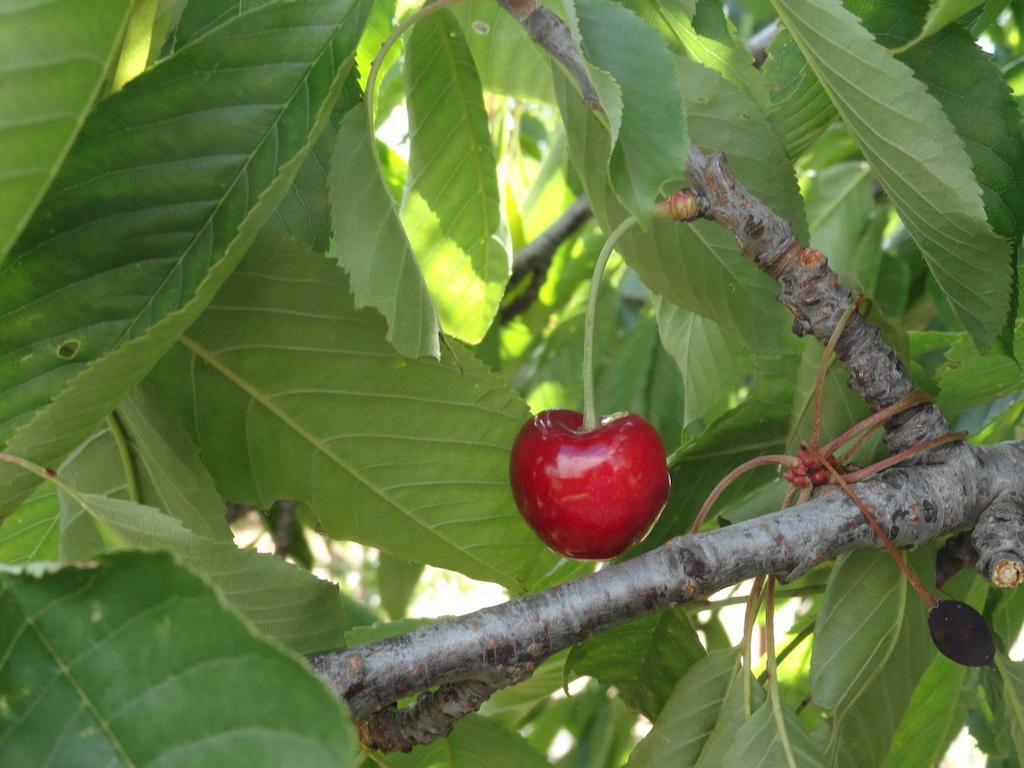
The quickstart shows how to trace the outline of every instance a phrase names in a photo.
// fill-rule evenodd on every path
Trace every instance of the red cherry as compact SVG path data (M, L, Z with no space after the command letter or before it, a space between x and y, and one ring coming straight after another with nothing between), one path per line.
M516 503L529 525L553 550L572 558L607 559L620 554L649 531L666 502L670 484L662 441L650 423L635 414L620 414L602 418L595 430L582 430L583 414L568 410L545 410L523 426L513 446L510 464L510 480Z

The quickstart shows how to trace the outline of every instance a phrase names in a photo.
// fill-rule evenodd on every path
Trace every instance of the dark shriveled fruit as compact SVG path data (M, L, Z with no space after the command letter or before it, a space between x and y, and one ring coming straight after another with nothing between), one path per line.
M955 600L941 600L931 611L928 618L929 628L935 645L942 654L961 665L979 667L992 665L995 653L994 639L983 617L971 606Z

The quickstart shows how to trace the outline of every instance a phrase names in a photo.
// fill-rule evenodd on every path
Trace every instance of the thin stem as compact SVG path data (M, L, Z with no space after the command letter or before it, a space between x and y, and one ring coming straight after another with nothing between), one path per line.
M858 434L865 433L859 441L849 450L844 455L844 459L849 458L863 443L866 436L885 423L894 416L915 406L928 402L930 398L928 394L921 390L914 390L898 402L874 413L832 440L821 449L822 454L827 457Z
M777 660L775 656L774 635L774 577L768 576L765 600L766 609L766 649L769 692L770 699L777 730L789 768L798 768L788 736L777 679Z
M780 664L794 651L802 644L804 640L814 632L814 622L812 621L802 628L777 655L776 661L776 665ZM758 682L765 682L769 674L769 670L766 669L758 678ZM784 594L778 591L775 597L780 597ZM824 587L820 590L824 592Z
M853 483L858 482L876 473L892 466L896 465L909 458L939 445L964 439L968 436L968 432L958 432L945 435L926 441L866 467L847 474L845 477L848 482Z
M761 591L764 583L765 576L756 576L752 584L751 590L747 598L746 609L744 617L744 628L742 652L744 660L743 665L743 686L744 716L748 717L752 714L751 695L752 667L752 633L760 602Z
M134 463L126 434L115 412L112 412L105 418L116 446L125 476L129 498L133 503L140 503L141 498Z
M43 480L50 483L71 497L84 509L88 510L89 506L83 496L73 487L56 475L51 473L44 468L24 458L6 453L0 452L0 462L11 464L19 467L39 477Z
M687 603L688 607L697 612L707 610L713 610L732 605L745 604L748 600L747 596L724 598L719 600ZM786 590L780 590L776 592L776 598L783 600L822 594L825 590L825 585L809 585L809 586L794 588Z
M385 39L371 64L367 77L365 92L365 98L369 132L370 137L375 136L374 115L375 85L384 59L391 48L407 29L422 18L442 8L455 4L462 0L438 0L435 2L424 6L398 24L389 36Z
M836 325L829 339L819 366L815 383L811 446L816 448L819 444L820 433L822 398L825 378L828 370L832 354L850 318L857 307L857 302L855 301L847 306Z
M704 522L708 512L717 499L735 479L753 469L764 465L775 464L793 468L800 464L796 459L787 455L764 455L748 460L731 471L718 482L703 504L691 528L691 533L697 533Z
M823 463L835 481L846 493L855 504L886 548L911 585L932 609L938 604L937 598L928 591L907 565L902 556L885 533L874 516L856 494L849 484L837 470L828 463Z
M585 319L583 357L583 387L584 409L583 430L594 430L597 425L597 416L594 398L593 353L595 319L600 283L607 263L617 243L626 232L637 221L633 216L629 216L615 228L606 241L595 264L588 295Z

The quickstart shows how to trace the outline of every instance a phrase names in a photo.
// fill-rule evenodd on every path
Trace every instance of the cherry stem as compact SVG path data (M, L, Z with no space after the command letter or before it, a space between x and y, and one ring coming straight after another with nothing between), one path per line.
M832 440L821 449L822 454L827 457L832 454L841 446L859 434L860 438L851 448L844 453L843 460L845 461L856 452L867 438L879 427L883 425L892 417L911 408L929 401L929 395L921 390L914 390L899 402L878 411L863 420Z
M921 443L873 464L845 475L847 481L853 483L858 482L878 472L900 463L905 460L939 445L962 440L968 436L968 432L958 432L944 435Z
M606 241L595 264L588 294L585 318L583 355L583 390L584 408L583 429L587 431L595 429L598 422L594 394L593 354L595 321L600 283L607 263L616 245L621 238L636 221L633 216L629 216L615 228Z
M691 533L697 533L704 522L708 512L717 499L733 481L750 470L758 467L772 464L785 466L791 468L799 467L799 461L791 456L779 454L780 455L767 455L756 457L745 462L734 469L721 479L708 496L701 508L691 528Z
M774 592L775 578L769 575L765 592L766 668L768 678L769 694L777 731L789 768L798 768L797 763L788 736L788 732L783 712L777 676L777 661L775 652L774 633Z
M927 590L906 563L900 553L885 533L875 517L858 497L849 484L837 470L830 464L824 461L823 465L858 508L873 530L890 554L910 584L926 602L931 610L938 604L938 599Z
M811 446L818 447L820 433L822 400L824 383L830 364L831 357L840 338L850 318L857 308L857 301L853 301L844 311L840 317L829 339L819 366L815 383Z
M745 717L749 717L752 712L751 699L752 661L752 640L753 626L756 621L757 612L760 604L761 593L765 577L759 575L753 581L747 600L744 618L744 628L742 652L743 656L743 696Z

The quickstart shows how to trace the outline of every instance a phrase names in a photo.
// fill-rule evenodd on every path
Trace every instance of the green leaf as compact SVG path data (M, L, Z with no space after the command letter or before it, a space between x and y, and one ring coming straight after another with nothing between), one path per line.
M349 273L357 307L374 307L387 319L387 340L406 357L440 356L438 319L427 287L389 193L381 177L375 149L363 108L357 107L350 110L344 117L338 131L336 147L331 161L329 190L334 240L330 253Z
M339 94L367 10L362 0L309 1L268 5L219 26L136 79L93 111L61 172L0 273L0 312L6 326L0 344L0 441L11 452L43 465L53 465L79 443L170 347L179 333L192 322L241 258L255 234L286 191ZM0 510L9 510L37 482L29 474L5 464L0 470Z
M185 47L218 26L228 22L239 16L250 12L275 0L186 0L186 6L181 10L174 34L175 50Z
M836 109L790 33L783 26L769 47L768 56L761 70L765 88L769 93L772 103L770 115L782 135L788 157L795 162L823 134L825 130L837 117Z
M550 60L542 48L533 44L520 24L498 4L489 0L474 0L458 3L451 7L451 12L459 19L485 91L524 100L554 103Z
M964 724L970 685L968 681L975 674L969 668L955 664L943 655L932 652L932 661L919 681L913 680L909 686L913 693L893 737L883 768L929 768L939 764L950 743ZM946 584L943 591L980 609L984 606L988 585L973 572L962 571ZM898 649L891 660L896 660L899 654Z
M548 570L554 560L515 510L507 479L510 446L528 413L518 395L461 347L454 347L460 361L407 360L385 343L383 322L373 313L353 309L344 272L336 264L293 243L258 242L243 265L181 342L185 349L157 369L158 386L184 423L197 425L200 450L224 497L265 508L281 497L310 504L328 534L377 547L399 558L459 570L471 576L512 585ZM237 461L241 449L248 461Z
M849 128L853 131L900 216L922 250L929 267L978 347L986 350L1003 327L1010 307L1009 244L993 232L987 222L981 191L965 148L939 103L914 76L910 68L892 58L837 0L772 0L777 10Z
M710 424L726 413L741 387L752 382L753 362L751 354L735 333L724 329L716 322L665 301L657 301L657 321L662 343L675 360L683 377L685 396L684 426L698 419Z
M976 406L987 404L1000 397L1024 389L1024 378L1019 364L1012 358L995 354L981 355L965 335L961 334L945 355L944 363L937 373L940 391L937 403L946 416L953 416ZM1016 323L1014 342L1015 358L1024 361L1024 319Z
M829 749L832 760L838 768L861 768L866 765L880 765L884 759L891 739L910 703L913 692L932 659L937 655L927 624L927 613L924 603L913 590L907 589L903 616L891 654L874 679L850 705L844 705L834 712ZM926 584L933 581L934 546L925 546L910 554L911 565Z
M232 536L224 516L224 504L191 439L149 386L139 386L119 403L116 414L126 433L138 472L144 474L142 502L161 509L179 522L192 533L208 539L231 543Z
M56 560L58 556L58 543L60 531L60 510L56 491L46 483L38 487L35 492L5 520L0 530L0 563L19 565L39 560Z
M93 766L106 765L352 766L356 740L341 705L299 660L257 636L219 601L209 587L166 555L122 553L91 563L16 571L5 567L0 573L0 646L6 649L0 668L0 690L4 691L5 716L0 719L0 737L6 764L15 765ZM229 693L231 706L210 692Z
M445 332L471 344L480 342L494 318L511 272L510 248L501 219L497 174L480 81L470 52L455 17L447 10L428 15L415 24L406 47L405 75L410 144L409 169L401 218Z
M966 707L962 690L971 670L939 655L934 658L913 692L911 700L895 734L882 768L930 768L939 764L948 747L962 727L966 713Z
M378 568L378 577L381 601L381 606L393 620L401 619L405 613L414 590L419 581L424 569L424 564L399 560L382 551Z
M44 3L9 3L0 10L0 69L3 73L3 97L0 101L0 211L0 265L53 180L102 86L117 52L132 9L132 0L98 0L87 5L75 0L56 0Z
M893 651L903 617L907 584L901 572L892 562L888 554L870 550L858 550L840 557L831 575L815 625L810 672L811 693L815 704L827 709L847 708L875 678Z
M634 327L624 334L617 334L611 357L600 371L597 383L597 401L605 413L627 411L643 415L657 429L667 452L674 450L679 444L683 423L680 403L684 402L682 377L675 363L659 342L658 323L653 316L648 315L641 318Z
M791 339L786 312L775 302L778 286L740 253L735 240L723 227L702 221L687 225L655 220L645 233L635 226L620 240L618 248L649 288L670 302L716 321L724 328L737 331L749 347L770 354L778 352ZM806 233L803 206L791 167L778 136L749 100L716 73L680 59L682 78L687 84L685 91L691 140L703 149L725 150L739 179L767 204L790 221L802 238ZM605 174L593 159L608 151L608 133L567 87L564 78L557 78L556 90L568 134L571 161L583 180L596 217L607 233L628 215L611 194Z
M517 733L509 730L495 721L476 715L471 715L458 721L449 737L415 749L411 754L389 753L371 753L372 758L380 768L461 768L465 766L487 766L491 768L546 768L550 765L546 758Z
M707 741L719 720L721 710L732 687L740 682L738 653L733 649L713 652L693 665L676 685L649 733L636 747L629 759L628 768L661 768L668 765L678 768L689 768L695 765ZM755 686L758 694L761 688Z
M336 584L319 579L306 570L273 555L238 549L231 541L217 541L194 534L176 520L157 509L118 499L82 493L75 497L78 502L126 547L150 550L167 550L219 589L225 600L245 616L261 633L303 654L342 647L345 624L344 615Z
M590 675L606 685L614 685L627 705L654 720L669 697L677 681L699 660L706 654L684 609L679 608L652 614L591 638L572 648L566 661L566 672L571 671L579 675Z
M265 224L262 232L275 234L308 244L314 250L321 253L326 252L331 242L332 227L328 180L332 157L337 141L338 129L345 115L361 103L362 92L358 85L358 72L353 67L328 123L310 150L286 194Z
M746 94L762 115L767 117L770 107L768 93L754 65L753 57L737 37L735 28L725 15L723 5L712 0L700 0L688 15L685 9L670 3L656 3L661 18L684 48L689 56L706 67L717 72ZM689 87L684 75L683 82L684 91Z
M1009 728L1018 761L1024 761L1024 663L1011 661L1002 653L996 653L995 663L1003 682L1003 686L1005 713L1004 718L1009 721Z
M722 764L723 768L748 768L753 765L778 766L789 766L770 701L766 701L743 724L734 735L734 742L724 757ZM825 768L828 764L819 747L804 729L796 715L789 708L783 707L783 718L786 724L786 733L797 765L801 768Z
M934 34L986 1L984 0L934 0L928 11L924 24L919 34L910 44L913 45Z
M978 47L972 35L958 26L950 26L924 43L919 43L899 57L930 90L963 140L982 194L985 211L992 230L1010 243L1011 299L1005 326L999 340L1005 354L1012 354L1012 335L1017 306L1017 251L1024 228L1024 135L1021 130L1021 115L1001 72L989 56ZM913 35L927 7L925 0L911 0L898 8L879 0L855 0L849 4L883 45L892 46L907 42Z
M615 140L611 146L608 169L611 186L625 207L642 223L649 222L662 185L684 174L688 157L687 120L674 58L660 35L631 11L608 0L583 0L575 6L582 43L582 50L588 62L611 75L621 92L622 109L621 122L613 133Z

